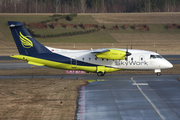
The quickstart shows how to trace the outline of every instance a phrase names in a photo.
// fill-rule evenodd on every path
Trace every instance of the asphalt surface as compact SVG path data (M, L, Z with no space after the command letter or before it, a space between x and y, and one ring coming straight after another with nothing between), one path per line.
M4 70L17 69L26 69L30 68L32 68L30 67L35 65L31 65L26 62L21 62L23 63L0 63L0 70ZM36 68L39 67L37 68L41 67L45 67L43 66L36 66Z
M0 60L18 60L9 56L0 56Z
M164 59L169 58L180 58L180 55L162 55L162 57L166 58Z
M114 75L109 76L89 78L89 80L98 80L80 88L79 101L78 107L77 120L180 120L180 82L176 80L180 75L163 75L159 77L152 75L138 75L136 76Z

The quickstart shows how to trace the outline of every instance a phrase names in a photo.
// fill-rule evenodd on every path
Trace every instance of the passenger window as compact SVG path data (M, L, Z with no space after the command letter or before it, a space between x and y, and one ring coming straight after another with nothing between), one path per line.
M126 56L125 58L126 62L128 59Z
M143 58L141 58L141 61L143 61Z
M104 61L104 59L101 60Z
M89 58L89 62L91 59L92 58Z
M81 59L84 61L84 58Z
M97 60L97 58L94 59Z
M133 61L133 58L130 59Z

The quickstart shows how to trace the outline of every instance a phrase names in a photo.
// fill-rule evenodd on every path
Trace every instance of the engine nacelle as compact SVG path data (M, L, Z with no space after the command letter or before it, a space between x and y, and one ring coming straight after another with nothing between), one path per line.
M126 55L126 52L124 51L119 50L109 49L109 51L101 53L97 53L96 56L98 58L108 59L113 60L124 60Z

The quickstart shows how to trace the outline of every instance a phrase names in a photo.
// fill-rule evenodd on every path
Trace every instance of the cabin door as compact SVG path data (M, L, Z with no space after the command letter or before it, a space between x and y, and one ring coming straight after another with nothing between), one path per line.
M72 58L71 56L71 68L76 68L77 66L77 57L73 56Z

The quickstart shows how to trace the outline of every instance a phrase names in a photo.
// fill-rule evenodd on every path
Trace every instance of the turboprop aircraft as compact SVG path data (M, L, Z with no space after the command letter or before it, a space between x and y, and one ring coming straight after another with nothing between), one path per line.
M172 64L158 54L154 52L142 50L126 49L109 48L85 50L74 50L60 49L49 47L44 46L33 38L21 22L8 21L9 26L20 55L12 55L11 57L19 59L26 61L30 64L40 66L44 66L61 69L68 70L80 70L88 72L92 72L97 73L98 76L104 76L106 72L107 73L116 71L121 70L154 70L157 75L160 76L161 74L161 69L173 68Z

